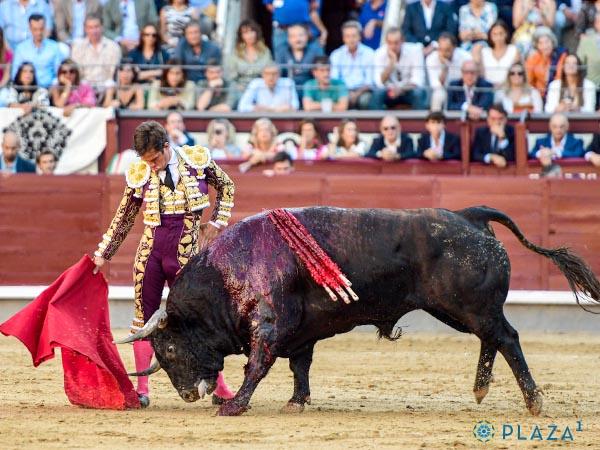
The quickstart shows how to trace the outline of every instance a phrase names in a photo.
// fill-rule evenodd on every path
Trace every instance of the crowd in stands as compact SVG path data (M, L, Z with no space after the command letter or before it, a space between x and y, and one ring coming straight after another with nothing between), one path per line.
M401 25L384 28L387 0L356 1L354 14L340 28L342 45L327 54L326 43L332 33L320 18L321 0L263 1L265 9L272 15L271 43L265 42L260 24L245 18L238 26L234 51L226 56L215 36L216 2L201 0L1 0L0 5L0 106L21 108L25 114L50 105L62 109L66 117L78 108L105 107L135 110L249 112L277 113L300 110L329 112L353 109L382 111L381 134L369 149L361 139L357 123L349 119L328 132L329 142L323 144L315 122L307 121L299 132L302 142L295 142L293 151L276 140L277 130L267 118L256 121L247 148L232 148L233 126L228 121L215 122L207 136L218 157L247 159L241 170L270 161L278 152L287 150L291 157L327 159L369 157L390 161L416 157L432 160L460 158L458 137L444 132L444 111L461 111L468 119L488 119L487 132L474 138L481 145L472 159L502 167L515 156L510 128L505 124L507 113L542 112L565 118L567 113L597 114L600 77L600 1L574 0L505 0L494 2L479 0L407 0ZM389 111L397 109L430 110L418 149L402 134L400 124ZM551 141L552 158L571 155L562 144ZM175 143L183 143L183 119L178 115L181 126L173 125ZM530 153L547 166L548 153L535 147ZM575 155L595 161L582 147Z

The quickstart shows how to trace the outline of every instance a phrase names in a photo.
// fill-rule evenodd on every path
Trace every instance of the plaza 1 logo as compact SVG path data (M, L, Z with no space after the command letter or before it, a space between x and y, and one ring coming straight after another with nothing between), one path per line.
M577 434L583 431L581 421L577 421L571 425L558 425L554 424L544 425L540 425L536 424L527 426L526 425L506 423L502 425L502 431L497 433L495 425L489 420L485 419L481 419L476 422L472 430L472 435L477 442L484 444L490 443L494 439L526 441L574 441Z
M491 442L494 438L496 433L494 424L490 421L486 419L481 419L475 423L472 432L473 436L477 442L483 443L487 443Z

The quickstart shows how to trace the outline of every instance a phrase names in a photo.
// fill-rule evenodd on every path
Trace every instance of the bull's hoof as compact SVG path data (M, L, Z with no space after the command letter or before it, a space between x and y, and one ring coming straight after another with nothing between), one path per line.
M142 408L143 409L148 407L150 403L150 400L148 396L144 394L141 394L137 393L140 404L140 408Z
M299 403L293 402L290 401L280 409L280 412L284 414L293 414L302 413L304 410L304 405L303 403Z
M217 412L217 416L238 416L242 414L250 409L248 405L240 405L232 401L225 401L219 408Z
M217 394L213 394L212 397L212 405L217 405L215 406L222 405L225 401L225 399L216 395Z
M543 404L543 398L542 391L536 387L533 397L527 398L526 401L527 408L533 416L539 416L542 410Z
M474 394L477 404L481 404L481 403L488 393L489 391L489 385L485 385L479 389L474 390Z

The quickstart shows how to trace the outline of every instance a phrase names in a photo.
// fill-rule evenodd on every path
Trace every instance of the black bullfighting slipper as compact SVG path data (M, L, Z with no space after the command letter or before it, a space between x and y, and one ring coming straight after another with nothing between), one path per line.
M150 400L148 396L144 394L141 394L137 393L140 404L140 407L143 409L148 407L150 403Z
M216 395L217 394L213 394L212 397L212 405L221 405L224 403L225 399Z

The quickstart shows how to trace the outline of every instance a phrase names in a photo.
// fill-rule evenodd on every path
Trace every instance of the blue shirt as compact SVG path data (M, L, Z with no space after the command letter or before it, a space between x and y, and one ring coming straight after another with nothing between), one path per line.
M182 60L185 66L191 66L193 65L202 66L206 65L207 61L214 58L220 63L221 61L221 50L216 44L211 41L202 39L201 44L201 51L199 55L195 53L190 45L185 38L179 40L173 56ZM201 80L205 80L205 67L199 67L197 68L185 68L188 78L196 83Z
M331 66L331 78L344 81L349 90L356 89L365 86L374 87L373 73L374 55L374 50L360 42L355 56L350 53L346 45L343 46L333 51L330 58Z
M12 67L12 78L13 80L19 68L23 62L28 61L32 63L35 69L35 73L38 84L43 87L49 87L56 77L57 70L63 58L58 42L44 37L40 48L34 45L32 37L30 38L18 45L13 58Z
M308 43L300 60L296 60L289 45L282 46L276 56L275 62L279 65L283 76L288 77L293 79L297 86L301 86L308 80L312 78L312 64L315 56L324 55L324 50L320 44L315 40Z
M74 1L73 4L73 28L72 39L83 38L84 36L84 24L86 13L86 5L85 1L80 2Z
M4 0L0 2L0 28L3 29L5 37L13 50L22 42L31 37L29 25L29 16L35 13L45 16L45 29L54 29L53 12L46 0L31 0L27 7L23 8L18 0Z
M289 105L295 110L299 109L299 101L294 82L290 78L278 78L278 80L274 90L269 89L262 78L256 78L251 81L241 98L238 105L238 111L243 112L249 112L253 111L254 105L270 106L274 107L284 105Z
M362 8L358 20L364 29L368 22L373 19L383 22L387 5L387 1L383 2L375 11L371 7L371 1L367 1ZM363 36L362 39L362 43L373 49L379 48L381 39L382 28L378 27L375 27L373 38L367 39Z
M272 16L273 22L286 27L297 23L307 24L311 23L310 14L310 7L314 0L263 0L263 5L273 5L274 8ZM320 0L315 2L320 5Z

